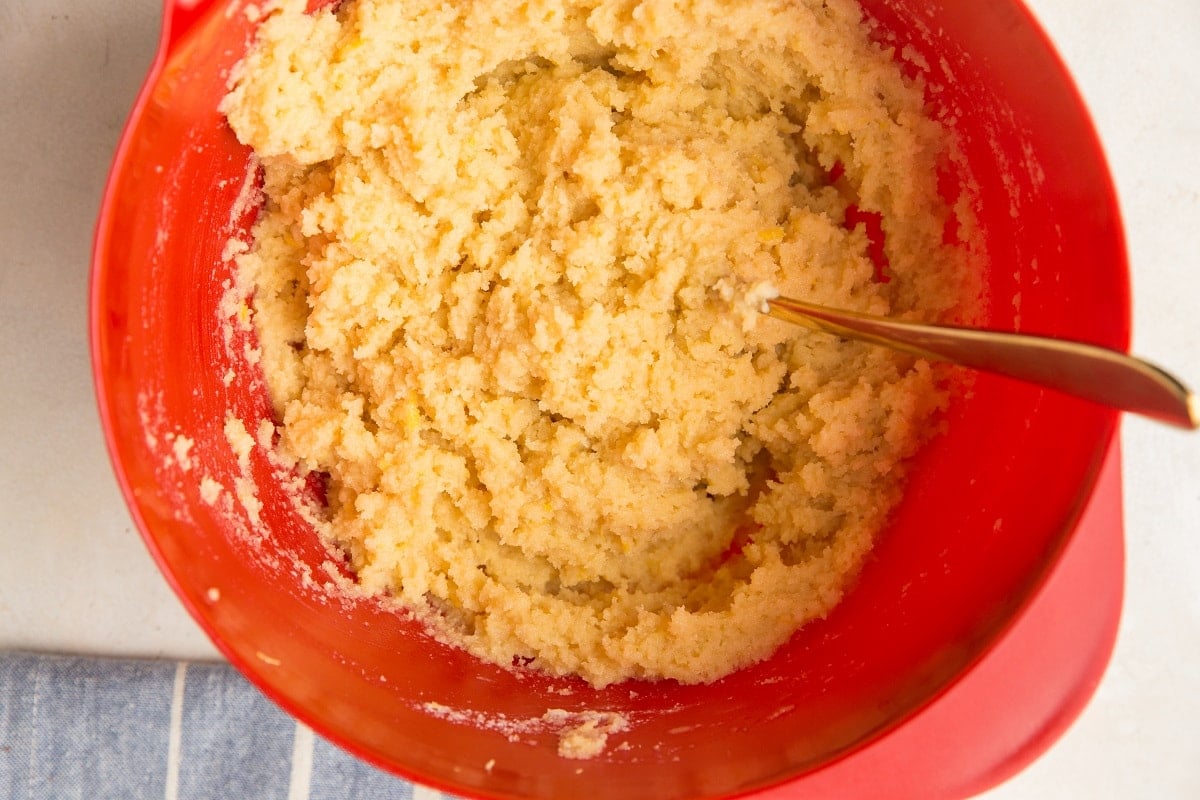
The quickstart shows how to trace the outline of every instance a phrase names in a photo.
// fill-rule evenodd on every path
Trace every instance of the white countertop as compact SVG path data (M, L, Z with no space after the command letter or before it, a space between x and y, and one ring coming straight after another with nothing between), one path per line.
M86 331L86 293L92 228L112 151L156 43L160 0L0 0L0 128L5 134L0 158L0 458L0 647L204 659L217 653L182 609L148 556L119 496L99 431L90 377ZM1129 418L1124 425L1128 579L1125 612L1115 657L1095 698L1078 722L1050 752L1020 776L986 796L990 798L1200 798L1200 570L1200 437ZM1135 349L1200 385L1200 261L1195 250L1200 217L1200 1L1188 0L1027 0L1055 39L1092 109L1111 161L1127 224L1135 299Z

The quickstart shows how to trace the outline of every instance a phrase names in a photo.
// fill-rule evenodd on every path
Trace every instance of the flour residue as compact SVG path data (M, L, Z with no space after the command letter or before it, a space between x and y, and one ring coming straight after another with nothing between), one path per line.
M556 708L549 709L539 717L517 718L467 709L454 708L435 702L427 702L421 705L421 709L432 716L452 723L495 732L515 743L526 737L533 737L549 733L558 735L557 751L560 757L580 760L595 758L604 752L611 736L627 731L630 727L630 717L620 712L591 710L573 711Z

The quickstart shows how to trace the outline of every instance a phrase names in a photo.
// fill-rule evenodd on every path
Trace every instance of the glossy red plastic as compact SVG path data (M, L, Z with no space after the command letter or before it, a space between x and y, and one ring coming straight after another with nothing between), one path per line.
M1114 436L1117 414L1029 386L987 376L949 410L948 431L920 454L905 498L853 591L828 619L804 628L770 660L707 686L628 682L597 691L578 681L513 674L431 640L418 625L366 600L349 600L323 589L325 552L279 488L276 470L257 447L249 465L261 489L261 525L232 500L241 472L223 430L230 416L255 424L271 414L264 387L247 352L251 336L227 324L238 312L220 303L233 273L223 252L230 237L243 237L258 210L246 185L249 159L216 110L230 68L244 52L255 28L241 2L167 2L162 45L119 147L97 227L91 297L93 363L101 416L118 479L146 544L187 608L231 662L274 700L328 738L388 770L458 794L500 798L588 797L599 787L612 800L725 797L792 782L780 797L808 784L821 796L861 797L874 779L879 797L891 796L885 758L863 772L843 769L921 721L914 717L974 669L1023 614L1073 534ZM1072 83L1044 34L1017 0L862 0L865 11L911 72L925 72L931 102L957 128L980 189L979 218L991 256L986 288L990 326L1074 337L1124 350L1129 339L1128 265L1114 192L1097 138ZM633 724L596 760L574 761L558 757L556 733L528 724L549 709L621 711ZM1093 656L1058 687L1059 709L1076 708L1111 647L1111 626L1099 625ZM1013 685L960 734L963 749L1020 698L1040 696L1037 685ZM978 775L938 784L933 767L911 796L952 797L987 785ZM1022 759L1014 757L979 767L997 780ZM1119 566L1098 593L1120 605ZM460 711L455 719L428 713L427 702Z

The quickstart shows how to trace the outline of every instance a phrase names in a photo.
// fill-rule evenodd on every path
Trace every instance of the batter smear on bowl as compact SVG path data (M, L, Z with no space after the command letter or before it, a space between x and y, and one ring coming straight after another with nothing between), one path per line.
M326 538L346 553L364 592L393 594L444 638L490 661L580 676L597 686L633 677L707 682L767 657L805 622L825 615L839 600L901 494L905 460L917 450L947 392L934 368L887 350L808 333L747 311L737 298L768 284L791 296L872 313L937 321L957 312L967 296L970 221L938 197L937 176L953 149L943 128L926 114L921 87L903 77L890 52L872 42L858 6L849 1L624 0L350 0L309 15L302 0L269 6L256 42L234 76L223 109L239 139L253 148L265 171L265 208L238 269L251 284L264 371L281 426L280 448L305 469L329 474ZM881 218L888 281L877 280L867 230L846 216Z

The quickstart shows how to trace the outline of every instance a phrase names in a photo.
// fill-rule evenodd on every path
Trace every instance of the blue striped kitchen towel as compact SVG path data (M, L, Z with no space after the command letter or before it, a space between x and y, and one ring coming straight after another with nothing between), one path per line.
M0 652L0 798L7 800L209 800L443 800L441 793L395 778L348 755L284 713L228 665L191 662L145 661Z

